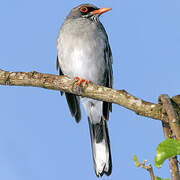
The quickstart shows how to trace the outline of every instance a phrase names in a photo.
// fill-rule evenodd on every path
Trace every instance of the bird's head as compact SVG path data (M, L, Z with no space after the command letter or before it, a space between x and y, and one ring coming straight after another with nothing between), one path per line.
M112 9L110 8L99 8L91 4L82 4L78 6L74 8L73 8L67 17L67 19L85 18L96 19L102 14Z

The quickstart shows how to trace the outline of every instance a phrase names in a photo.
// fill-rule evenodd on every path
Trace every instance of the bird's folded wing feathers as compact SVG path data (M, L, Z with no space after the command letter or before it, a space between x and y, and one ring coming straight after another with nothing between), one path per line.
M80 106L79 97L73 94L67 93L65 93L66 98L70 111L72 116L75 117L76 122L79 122L81 119L81 113ZM59 75L64 75L60 67L58 58L57 56L56 69L59 70ZM60 92L62 96L64 92L60 91Z
M106 57L104 57L107 64L108 70L107 68L106 77L106 85L104 86L111 88L112 88L113 84L113 76L112 65L113 61L111 49L108 42L106 43L106 47L104 51L104 56ZM106 120L110 119L109 118L109 111L112 112L112 103L107 102L103 102L103 115Z

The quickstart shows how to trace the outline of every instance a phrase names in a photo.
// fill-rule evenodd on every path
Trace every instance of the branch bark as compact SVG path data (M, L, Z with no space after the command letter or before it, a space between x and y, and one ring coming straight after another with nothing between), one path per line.
M160 120L164 122L168 122L168 117L163 115L162 110L162 105L160 104L156 104L149 102L147 102L143 100L131 95L124 90L116 90L101 86L96 85L90 82L89 82L87 86L83 87L81 87L77 86L76 80L70 79L68 77L64 76L59 76L48 74L44 74L33 71L31 72L11 72L0 70L0 85L19 86L26 86L37 87L54 90L59 90L70 93L78 95L83 97L87 97L103 101L110 102L117 104L135 112L136 114L154 119ZM180 119L180 113L179 106L175 107L178 119Z
M174 134L177 139L180 140L180 128L179 119L178 119L175 111L174 110L171 100L168 95L162 95L159 97L160 103L164 104L163 105L163 111L166 112L167 116L168 114L168 119L170 127Z

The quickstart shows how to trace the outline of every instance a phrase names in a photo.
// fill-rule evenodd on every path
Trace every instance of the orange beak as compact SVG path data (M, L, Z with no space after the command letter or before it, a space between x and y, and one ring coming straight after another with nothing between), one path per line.
M94 15L96 14L100 15L111 10L113 8L100 8L100 9L92 11L93 16Z

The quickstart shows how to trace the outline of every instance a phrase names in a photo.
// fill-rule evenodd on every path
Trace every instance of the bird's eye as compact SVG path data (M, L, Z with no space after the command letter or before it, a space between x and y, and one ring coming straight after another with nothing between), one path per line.
M88 10L89 9L85 6L82 6L80 9L81 12L86 13Z

